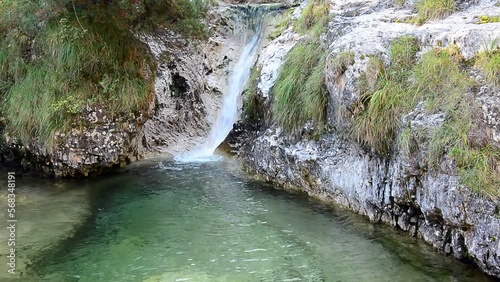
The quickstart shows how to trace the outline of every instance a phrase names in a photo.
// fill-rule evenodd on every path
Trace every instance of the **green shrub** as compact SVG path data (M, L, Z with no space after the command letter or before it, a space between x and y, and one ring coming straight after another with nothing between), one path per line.
M362 106L366 105L366 98L369 98L369 95L377 90L379 79L387 76L387 72L386 68L382 59L377 56L369 56L369 62L365 72L361 74L359 90L361 99L360 100Z
M416 20L417 24L422 24L428 20L440 19L448 16L457 10L457 5L456 0L421 0L417 3L418 17Z
M448 102L445 109L445 120L442 126L437 129L431 136L428 147L428 154L427 159L431 167L437 168L444 156L454 149L465 150L467 149L469 145L468 134L472 127L472 117L470 107L472 102L465 99L464 100L463 93L457 93L448 99L445 97L441 98Z
M500 176L496 169L500 156L499 149L490 146L474 147L469 140L469 134L474 125L473 113L479 111L471 98L466 96L467 90L472 84L467 75L461 70L464 57L458 56L456 47L436 50L424 54L421 61L416 67L414 77L414 85L421 91L420 96L426 99L429 110L434 111L445 111L445 120L442 126L436 130L429 141L428 150L428 163L436 169L444 156L448 155L454 158L462 179L462 183L482 195L494 198L500 196Z
M410 124L409 126L402 130L399 136L398 143L398 147L404 156L410 156L417 152L418 152L417 134L414 131Z
M7 11L1 10L9 15L9 19L0 21L0 28L6 35L0 43L0 92L2 99L1 109L7 120L7 130L24 143L36 138L43 142L51 142L53 133L74 120L78 119L85 105L105 107L112 114L146 111L148 102L148 97L152 89L151 75L155 72L147 50L131 33L112 21L92 22L89 17L76 17L74 13L67 13L66 17L56 18L64 13L54 13L48 16L42 11L38 10L38 14L27 16L34 18L29 22L37 22L33 35L27 35L22 24L17 28L8 29L14 20L25 21L15 15L33 8L47 8L37 1L19 1Z
M285 130L294 131L302 128L308 120L313 120L320 131L325 121L326 108L327 100L325 96L324 74L325 60L325 51L318 43L304 43L299 43L290 53L282 67L276 84L273 89L273 94L274 100L272 112L274 117Z
M330 18L330 6L328 0L311 0L307 6L302 12L301 17L293 24L293 28L299 33L307 36L306 41L297 44L289 54L281 69L276 83L272 91L274 99L272 109L273 116L285 130L292 132L303 128L307 121L314 121L316 128L316 136L322 131L325 120L327 99L325 95L326 89L324 82L325 50L316 42L319 35L325 32ZM269 37L273 39L280 35L290 24L288 16Z
M328 0L311 0L307 6L302 12L301 16L296 23L295 27L298 32L302 34L309 34L315 37L317 37L321 34L326 31L330 17L330 6Z
M145 1L99 1L77 0L41 0L25 1L3 0L0 4L0 13L2 13L2 23L21 30L26 34L33 36L44 26L40 23L73 15L80 19L98 23L107 22L112 22L117 26L125 30L138 29L154 29L160 26L164 26L170 29L185 33L186 36L202 37L206 36L206 30L200 19L204 17L211 5L214 5L213 1L195 0L167 0ZM202 28L204 33L198 33Z

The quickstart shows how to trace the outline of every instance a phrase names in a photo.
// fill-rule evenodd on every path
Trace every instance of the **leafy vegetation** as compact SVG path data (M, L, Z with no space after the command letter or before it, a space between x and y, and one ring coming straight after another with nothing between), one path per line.
M307 6L302 12L301 16L297 22L294 26L297 31L302 34L308 34L317 37L321 34L325 32L330 18L330 6L328 0L311 0Z
M391 49L390 49L392 69L397 72L406 72L410 70L415 63L415 55L420 49L416 38L412 36L407 36L405 37L401 37L395 40L391 44ZM407 76L409 73L401 73L397 74L392 74L398 77L395 77L400 80L404 78L403 76Z
M440 19L448 16L453 13L457 9L457 5L456 0L421 0L417 3L418 17L415 22L418 24L422 24L428 20Z
M389 152L396 133L399 129L399 119L404 106L401 102L404 98L405 91L400 84L384 77L379 83L378 87L379 89L364 99L370 99L364 111L357 117L354 129L356 139L362 144L367 145L384 155Z
M428 146L428 162L436 168L445 156L449 156L453 158L461 176L462 183L481 195L492 198L496 198L500 197L500 174L496 169L500 162L500 149L491 145L486 144L474 144L469 137L470 133L473 128L474 113L481 111L476 105L461 93L457 92L447 97L446 102L449 103L445 108L445 122L432 136Z
M397 141L398 141L398 146L399 150L403 153L404 156L411 156L413 153L418 151L417 135L413 128L412 129L411 124L406 127L406 128L402 130Z
M326 117L326 108L327 104L326 91L326 87L324 81L324 70L326 61L326 51L317 41L319 35L325 31L329 20L330 7L327 0L311 0L308 5L303 11L300 18L295 22L293 26L296 31L307 36L293 48L282 66L276 83L273 89L273 95L274 101L272 111L274 117L283 128L288 131L295 131L301 129L309 121L313 121L318 135L323 129Z
M399 132L398 147L403 153L410 155L412 151L416 151L421 135L410 126L401 129L401 117L413 109L419 101L425 101L427 112L444 112L444 123L431 134L427 150L427 160L430 166L436 168L446 156L454 158L464 184L480 194L494 198L500 196L500 174L496 169L500 162L500 151L498 147L471 142L470 135L475 119L474 114L479 111L473 100L466 95L468 88L473 84L463 69L467 63L456 46L435 49L424 54L415 65L415 56L419 49L416 40L410 36L396 39L391 45L392 64L386 69L380 59L372 56L361 86L362 93L353 131L354 137L361 144L371 148L380 155L390 155L395 137Z
M7 120L7 130L14 136L20 138L24 142L28 142L34 138L50 142L52 134L70 123L78 120L85 106L102 106L112 115L142 112L147 110L148 100L151 96L155 68L151 60L149 52L133 34L133 29L155 28L163 26L173 29L187 36L202 37L205 28L199 19L206 9L204 2L184 0L166 1L120 1L115 3L110 1L56 0L15 1L9 0L0 2L0 33L2 37L0 44L0 83L1 111Z
M320 130L325 121L326 107L326 102L324 80L325 51L319 44L311 42L298 44L290 53L287 59L282 66L277 82L273 90L274 103L273 104L273 115L280 125L285 129L289 131L294 131L303 127L307 121L311 120L315 122Z
M449 156L453 158L461 176L462 183L481 195L492 198L496 198L500 197L500 174L496 169L500 162L500 149L491 145L482 145L472 144L469 134L473 127L473 121L472 117L471 102L466 100L456 100L448 108L445 114L445 122L433 135L429 143L429 163L437 167L439 163L445 156Z

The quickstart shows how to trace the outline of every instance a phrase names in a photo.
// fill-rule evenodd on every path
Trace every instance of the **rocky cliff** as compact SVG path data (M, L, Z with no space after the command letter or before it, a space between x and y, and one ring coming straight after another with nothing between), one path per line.
M500 91L497 72L487 72L479 66L483 52L495 53L500 35L500 23L494 20L500 13L498 1L457 1L456 5L438 15L417 14L421 1L381 0L364 1L348 0L319 1L321 9L311 8L308 1L285 13L282 23L266 22L266 26L275 26L275 32L264 34L269 39L258 58L246 96L242 120L229 140L248 170L265 179L355 211L377 222L383 222L423 239L441 251L460 259L472 260L487 273L500 277L500 203L497 197L468 184L487 184L494 193L500 185L497 177L484 182L481 178L464 181L470 168L466 161L480 163L475 157L459 161L457 155L464 155L464 145L454 154L446 143L437 161L432 158L434 136L462 118L467 130L459 132L480 153L486 155L488 173L500 173L498 149L500 145ZM211 35L207 41L191 41L167 30L138 35L153 59L154 70L145 74L154 84L147 112L112 118L106 109L87 107L75 128L56 133L52 144L20 144L5 134L0 135L0 162L17 164L29 171L35 170L58 176L85 176L99 173L144 157L173 154L190 149L207 135L227 86L227 77L249 33L261 17L256 6L236 6L223 4L210 12L207 19ZM325 53L314 62L321 75L320 83L326 103L324 108L299 108L296 112L318 112L317 118L291 130L278 120L274 107L277 102L276 85L290 52L310 40L311 36L300 31L300 26L308 27L314 19L304 16L304 11L320 15L326 6L328 16L316 31L312 41ZM417 62L429 58L446 61L450 70L459 69L462 75L438 86L446 91L443 96L452 98L439 101L430 96L419 96L416 103L406 103L402 109L382 105L370 121L388 129L374 138L352 134L360 125L364 114L369 115L375 101L374 96L393 90L397 97L409 84L429 89L434 78L425 76L426 72L447 77L439 68L418 70ZM402 51L393 52L394 43L401 38L415 45L404 45ZM417 73L430 83L415 84ZM462 100L472 105L468 111L462 111ZM297 1L283 1L287 7L296 5ZM464 88L454 87L461 81L468 81ZM391 140L395 142L379 142L376 138ZM384 120L386 113L391 113L390 119ZM251 100L254 109L247 110ZM400 58L401 53L412 55ZM365 132L373 129L365 125ZM0 119L0 132L4 123Z
M383 222L428 242L440 251L460 259L473 260L483 271L500 278L500 203L496 196L488 197L465 185L456 160L451 153L444 153L435 166L429 160L433 134L449 124L448 110L428 111L428 101L424 98L406 112L400 113L394 126L394 141L385 152L376 151L370 142L353 138L352 133L357 124L354 116L370 107L363 93L373 71L372 58L377 57L384 66L395 66L396 55L391 50L391 43L398 38L411 36L418 44L417 61L433 50L451 48L459 51L461 60L468 62L462 70L474 83L463 92L460 100L473 99L472 128L465 133L471 143L484 143L496 153L500 147L498 118L500 101L500 87L486 78L486 74L471 61L486 48L496 48L500 34L500 23L479 24L483 18L500 14L500 8L497 1L460 1L450 15L415 24L417 6L414 1L371 1L337 0L330 3L331 18L327 31L319 38L327 54L324 70L327 103L324 129L319 136L314 123L309 123L295 131L285 130L277 119L274 105L277 101L274 89L287 56L292 48L304 41L304 36L296 32L292 24L264 48L255 67L260 72L253 78L254 92L249 100L258 104L259 113L250 118L247 113L230 137L229 141L249 171L264 179L277 183L288 189L304 191L310 195L352 210L368 217L375 222ZM492 158L493 174L500 172L498 153ZM411 147L401 141L409 127L412 133ZM305 3L292 14L292 21L297 20L308 3ZM350 58L339 64L338 57L348 53ZM499 178L492 181L494 189L499 189ZM410 75L409 84L416 78Z
M223 3L210 10L205 21L210 35L209 39L194 40L166 29L160 29L150 33L136 35L144 44L143 52L147 52L152 59L153 69L144 70L148 79L154 86L150 94L148 111L112 117L111 110L104 107L95 108L87 106L70 128L59 130L49 142L40 142L34 138L29 144L21 144L15 136L10 136L4 131L4 121L0 120L0 162L17 167L28 173L39 173L59 177L68 177L96 175L114 168L121 167L136 160L157 155L171 155L191 148L207 135L211 125L215 120L221 97L227 86L227 77L236 61L248 35L252 34L256 23L266 12L281 7L273 5L259 7L250 5L229 5Z

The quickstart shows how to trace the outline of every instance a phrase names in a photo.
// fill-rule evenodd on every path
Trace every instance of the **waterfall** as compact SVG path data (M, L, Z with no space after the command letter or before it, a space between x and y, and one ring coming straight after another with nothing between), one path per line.
M251 68L255 62L259 46L263 36L262 28L262 24L259 24L255 33L248 42L244 48L229 78L228 91L224 94L222 106L219 113L216 121L207 139L193 150L185 154L176 156L174 160L182 162L198 162L219 160L223 157L214 155L217 148L225 139L232 129L233 125L238 120L238 100L250 76Z

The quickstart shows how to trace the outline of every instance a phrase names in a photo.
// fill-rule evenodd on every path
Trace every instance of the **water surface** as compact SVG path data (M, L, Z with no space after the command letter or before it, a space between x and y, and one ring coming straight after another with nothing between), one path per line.
M125 172L93 181L92 215L74 237L45 252L31 269L31 275L38 275L50 281L275 281L490 281L474 267L436 253L426 245L402 235L388 227L370 224L362 217L321 204L302 195L276 190L272 186L249 179L234 162L228 160L214 163L180 164L169 161L151 161L135 164Z

